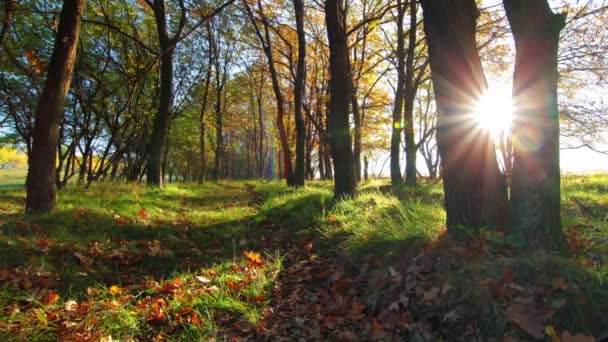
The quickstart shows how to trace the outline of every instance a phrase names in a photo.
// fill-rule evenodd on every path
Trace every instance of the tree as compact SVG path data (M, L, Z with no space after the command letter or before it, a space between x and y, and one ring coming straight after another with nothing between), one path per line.
M436 134L441 162L448 230L464 226L473 228L488 227L496 227L502 224L507 198L505 180L498 167L494 143L489 131L476 126L472 113L476 101L483 93L487 86L478 51L475 37L478 12L474 0L444 0L440 1L422 0L424 26L429 52L430 63L438 113Z
M305 147L306 141L306 129L303 112L303 101L306 77L306 40L304 26L304 0L293 0L296 22L298 41L298 54L296 74L294 88L294 102L295 112L296 134L296 162L294 183L296 187L301 187L305 185L306 151Z
M403 104L404 96L403 96L405 80L405 59L406 55L405 48L405 33L403 27L404 19L407 7L401 0L397 0L397 16L396 20L397 26L397 47L395 52L397 73L397 83L395 91L394 106L392 116L392 130L390 156L390 162L391 184L398 185L402 183L402 178L400 162L401 150L401 136L403 128Z
M349 123L349 104L351 100L351 93L352 81L348 56L347 37L344 19L341 9L340 0L326 0L324 9L326 22L330 56L329 60L330 82L330 93L328 119L328 132L332 157L334 166L334 198L353 197L355 194L355 188L356 184L354 172L354 161Z
M146 4L153 10L157 28L160 51L160 82L158 110L154 118L151 136L148 145L147 172L147 182L149 186L162 186L162 155L167 133L168 126L172 116L173 98L173 59L177 42L186 23L186 9L183 0L179 1L181 13L177 29L173 36L169 35L167 19L167 13L164 0L146 0Z
M546 0L525 1L521 0L504 0L503 2L516 45L516 54L513 89L514 105L516 109L513 132L513 167L511 183L510 216L509 226L511 230L526 237L527 243L535 248L541 247L549 251L562 251L566 248L565 237L561 229L560 204L559 129L559 117L557 87L559 75L557 58L560 32L565 26L565 14L554 14Z
M34 125L32 150L28 160L29 167L26 182L27 188L26 211L31 212L46 212L55 208L56 196L55 179L57 147L59 136L58 131L66 96L70 86L75 61L80 29L84 0L64 0L57 33L44 87L37 106Z
M267 18L264 14L262 7L261 0L257 0L259 19L255 17L247 1L243 2L248 16L254 28L267 60L277 107L277 125L280 143L283 154L283 171L288 185L294 185L294 172L291 159L291 150L289 146L289 142L284 120L285 116L285 101L281 89L278 75L273 54L273 48L270 33L270 24ZM263 33L256 21L261 21L263 28Z
M416 186L417 180L416 157L418 150L415 140L414 131L414 105L418 86L420 78L418 78L418 83L415 83L414 56L416 54L417 36L417 4L415 0L409 0L410 16L410 22L408 36L408 40L407 57L405 63L406 73L405 71L404 97L404 112L406 152L406 184L410 186ZM419 75L424 73L423 69Z

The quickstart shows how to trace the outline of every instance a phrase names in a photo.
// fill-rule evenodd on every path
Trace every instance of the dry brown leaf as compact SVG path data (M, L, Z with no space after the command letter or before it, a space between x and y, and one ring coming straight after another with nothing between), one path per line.
M91 258L79 252L74 252L74 256L76 256L81 264L86 267L91 267L94 262L95 261Z
M536 339L542 339L544 336L544 329L543 316L534 306L517 303L512 303L506 310L505 315L507 319L515 323L523 330Z

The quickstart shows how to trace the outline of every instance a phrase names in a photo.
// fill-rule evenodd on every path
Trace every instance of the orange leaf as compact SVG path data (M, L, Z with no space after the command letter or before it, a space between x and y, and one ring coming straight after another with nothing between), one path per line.
M141 208L140 208L138 212L138 216L142 219L147 219L149 216L148 212L145 209Z
M53 304L59 300L60 296L56 293L54 291L50 291L46 293L47 294L43 297L42 301L45 305L49 305Z
M264 262L264 260L260 254L255 252L249 251L244 252L244 253L246 257L252 264L257 265L262 265Z

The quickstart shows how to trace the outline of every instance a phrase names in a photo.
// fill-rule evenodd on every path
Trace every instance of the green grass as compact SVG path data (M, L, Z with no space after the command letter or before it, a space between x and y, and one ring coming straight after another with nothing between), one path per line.
M280 182L252 182L236 181L200 184L170 184L159 190L151 190L142 185L105 183L95 184L88 188L69 186L59 193L57 210L50 214L26 216L22 214L25 198L24 189L14 186L0 187L0 307L7 308L0 313L0 333L8 339L55 340L58 334L92 332L125 340L145 338L151 334L166 334L177 340L193 340L230 337L230 326L255 326L269 307L270 291L282 268L282 255L279 247L265 243L279 234L294 242L304 236L311 237L320 252L336 256L357 272L373 257L380 269L388 269L409 261L435 242L444 230L445 213L442 207L441 184L424 183L415 188L392 188L382 179L362 184L357 199L333 202L331 183L316 181L299 190L290 189ZM545 273L546 269L561 269L572 290L594 293L608 280L608 175L568 176L563 178L563 222L570 241L576 246L572 261L544 261L530 255L513 260L522 279L528 274L544 274L549 279L557 275ZM455 284L498 277L506 262L500 259L462 265L458 273L448 268L440 278ZM489 315L499 305L489 300L487 289L476 293L473 304L488 318L486 330L504 334L506 324L500 315ZM588 331L596 328L586 327L577 312L581 307L570 308L571 315L555 315L556 322L572 322ZM248 266L252 262L242 253L247 250L256 251L264 257L253 278ZM83 313L74 321L64 307L69 300L76 301ZM149 317L156 303L166 314L165 320L156 323ZM489 231L482 238L497 246L485 251L490 254L504 242ZM168 291L163 287L178 279L183 283L177 292ZM55 291L60 298L52 303L44 298ZM112 293L113 285L122 290L120 294ZM73 328L63 331L66 320ZM370 296L382 297L370 288ZM602 300L602 294L589 294Z
M25 184L25 179L27 174L27 170L21 169L0 169L0 189L14 188L21 187Z

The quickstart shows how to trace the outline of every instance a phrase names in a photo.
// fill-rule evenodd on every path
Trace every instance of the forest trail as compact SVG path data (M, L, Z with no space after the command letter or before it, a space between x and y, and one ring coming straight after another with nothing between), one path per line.
M510 336L520 341L545 334L549 326L560 333L602 330L605 318L595 315L594 307L608 302L597 279L578 265L557 258L515 257L505 240L491 231L460 242L431 227L443 220L433 188L395 195L385 192L382 184L362 191L357 199L333 204L328 184L318 182L299 190L287 189L282 183L232 181L202 184L169 184L160 190L132 184L95 185L87 189L71 187L60 192L61 205L52 215L22 215L24 191L18 188L0 190L0 281L8 285L1 288L0 338L4 340L31 340L92 341L113 339L147 341L216 339L234 341L485 341L490 336ZM591 244L574 229L567 231L574 249ZM581 324L576 313L585 310L591 315ZM587 255L582 248L576 255Z

